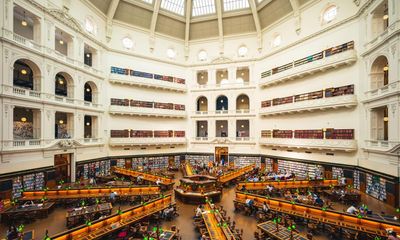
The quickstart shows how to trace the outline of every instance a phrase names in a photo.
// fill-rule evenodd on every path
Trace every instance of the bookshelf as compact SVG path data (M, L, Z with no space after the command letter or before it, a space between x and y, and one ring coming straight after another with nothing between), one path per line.
M366 193L369 195L382 201L386 200L386 180L383 178L370 174L367 173L366 176Z
M173 137L173 131L171 130L158 130L154 131L154 137L162 138L166 138Z
M153 131L149 130L131 130L130 133L130 137L137 138L149 138L153 137Z
M344 170L341 168L336 167L332 167L332 178L335 179L339 179L343 177L344 177Z
M252 164L256 164L256 167L261 167L261 157L257 156L234 156L233 159L235 168L236 167L243 167Z
M174 137L185 137L185 131L174 131Z
M354 170L353 179L354 177L353 183L353 187L358 190L360 190L360 174L358 170Z
M181 104L174 104L174 109L177 110L181 111L185 111L185 105Z
M294 138L311 139L323 139L323 130L321 129L319 130L295 130L294 133Z
M180 84L185 84L185 79L171 76L162 75L144 72L140 71L136 71L131 69L115 67L116 66L111 66L111 74L126 75L145 78L158 80L163 81L172 82Z
M344 86L333 88L331 88L325 89L325 96L326 98L331 97L346 95L350 95L354 94L354 85L346 85L348 86Z
M293 103L293 96L287 96L289 97L275 98L272 100L272 104L273 106L287 104L289 103Z
M188 160L190 164L194 165L198 165L203 163L207 164L210 161L212 161L212 156L206 155L185 155L185 158L187 162Z
M129 136L129 130L110 130L110 137L113 138L128 138Z
M330 129L326 129L325 136L326 139L354 139L354 129L338 129L328 128Z
M149 168L152 170L156 170L165 169L168 167L168 156L153 156L151 157L140 157L132 158L132 169L137 170L144 170L144 167Z
M119 168L125 168L125 159L116 159L116 166Z
M112 98L110 99L110 103L111 105L122 106L129 106L129 100L127 99L123 99Z
M309 177L312 179L318 178L322 178L324 170L323 166L314 164L310 164L298 162L294 162L283 160L278 160L278 170L279 172L294 173L297 177L306 179L305 178Z
M261 133L261 138L272 138L272 131L270 130L262 130Z
M130 100L130 106L133 107L148 108L153 108L153 102L146 101Z
M161 103L155 102L154 104L154 108L165 109L173 110L174 108L173 103Z
M120 106L128 106L142 108L153 108L162 109L175 110L184 111L185 109L185 105L183 104L166 103L158 102L145 101L129 99L124 99L112 98L110 99L110 103L111 105Z
M309 55L300 59L295 60L289 63L270 69L267 70L261 73L261 78L265 78L278 73L306 64L325 58L354 48L354 41L350 41L324 50L311 55Z
M272 106L272 101L270 100L266 100L261 102L261 107L263 108Z
M110 168L111 170L111 161L109 160L104 160L100 161L83 164L83 178L86 179L87 179L102 175L110 175L111 173Z
M23 188L23 180L21 176L18 176L13 178L12 189L12 197L14 198L18 198L22 196L21 190L22 192Z
M323 98L323 90L319 90L321 91L316 91L307 93L299 94L294 96L294 102L297 102L311 100Z
M292 138L293 136L293 131L291 130L273 130L273 138Z

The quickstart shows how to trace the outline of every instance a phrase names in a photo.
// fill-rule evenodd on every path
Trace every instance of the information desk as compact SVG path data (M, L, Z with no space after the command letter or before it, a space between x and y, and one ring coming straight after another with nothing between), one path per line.
M115 187L103 188L81 189L59 190L37 191L27 191L22 194L21 200L39 200L43 198L47 198L49 200L76 199L77 198L94 198L109 197L111 192L117 192L117 197L123 197L145 195L156 195L160 194L160 187L156 186L146 186L142 187Z
M251 171L255 168L255 165L253 164L246 166L239 169L235 171L230 172L219 177L218 176L218 181L223 184L224 183L228 182L245 174Z
M289 230L284 226L280 225L277 232L276 224L271 221L268 221L257 225L257 227L274 239L281 240L290 240L291 238L291 234ZM306 240L308 239L294 232L292 234L293 240Z
M333 187L340 186L340 184L338 180L334 179L330 180L299 180L295 181L291 180L285 181L276 181L254 182L240 182L238 185L238 189L241 189L244 185L247 191L248 190L265 190L267 186L271 185L272 186L276 189L301 188L307 188L311 187L312 188L317 187L315 188Z
M400 230L400 224L369 218L358 218L357 216L330 210L323 210L316 207L299 204L293 204L287 201L275 199L269 199L265 197L253 194L244 193L240 192L236 192L236 197L235 202L238 203L245 204L246 199L252 199L255 206L261 208L263 203L265 202L269 205L271 210L299 217L306 219L315 220L319 222L344 228L350 229L361 232L364 232L381 236L387 236L386 229L391 229L399 234Z
M167 208L173 204L171 195L167 195L167 196L153 200L144 205L139 205L124 211L120 214L114 214L106 218L99 220L95 221L89 226L83 225L61 233L49 237L53 240L73 240L77 239L82 240L97 239L108 235L122 228L132 224L142 219Z
M151 174L137 171L125 169L123 168L113 167L113 171L114 173L132 177L136 177L141 176L143 180L144 180L152 182L156 182L159 178L161 180L160 185L167 186L169 186L173 184L173 180L172 179L161 176Z
M193 171L192 166L188 163L186 163L185 166L185 172L186 176L192 176L194 174Z
M206 204L205 207L205 212L201 214L204 221L211 240L233 240L237 239L228 226L224 226L224 220L220 214L212 209L210 205L211 204Z
M100 215L104 214L108 215L111 214L112 208L112 204L110 203L102 203L104 204L99 204L88 206L77 208L72 209L67 211L66 216L67 226L68 228L74 226L84 223L85 219L93 219L93 218L96 214L100 214Z
M29 217L43 217L41 218L47 217L54 204L53 202L48 202L44 203L36 204L24 206L14 206L10 208L2 213L1 214L4 218L4 220L9 219L7 220L14 219L24 217L24 214L29 215Z

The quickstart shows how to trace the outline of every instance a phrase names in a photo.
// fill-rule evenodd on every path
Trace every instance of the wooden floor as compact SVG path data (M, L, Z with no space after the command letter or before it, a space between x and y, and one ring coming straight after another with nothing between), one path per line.
M231 187L223 189L223 195L220 203L227 212L227 216L230 216L232 220L236 221L236 227L243 230L243 239L249 240L252 239L256 230L257 223L254 217L246 216L240 213L235 213L234 210L233 200L235 197L235 187ZM66 209L61 208L57 208L45 219L41 219L25 226L25 231L35 229L36 239L43 239L46 229L48 230L50 235L66 230ZM178 212L180 216L169 222L164 222L163 227L168 227L175 225L179 228L183 240L191 240L198 239L199 235L195 230L193 223L193 218L196 205L185 204L177 200ZM395 214L395 208L392 207L372 197L362 194L362 203L367 204L370 209L378 212L383 211L388 214ZM5 238L6 233L8 226L3 223L0 226L0 239ZM339 211L345 210L349 207L340 203L335 203L334 208ZM115 204L112 212L115 213L120 206L122 210L129 208L131 206ZM175 182L179 182L179 178L183 177L181 173L176 174ZM316 236L316 239L324 240L329 239L325 236ZM304 231L304 229L299 228L300 231Z

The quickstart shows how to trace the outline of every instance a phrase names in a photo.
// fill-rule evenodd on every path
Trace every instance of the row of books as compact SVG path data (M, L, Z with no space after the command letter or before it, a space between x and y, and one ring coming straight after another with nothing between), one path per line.
M12 197L14 198L18 198L22 196L21 192L25 190L42 190L45 186L45 173L43 172L37 172L39 173L34 173L16 177L13 178L12 187Z
M345 95L349 95L354 94L354 85L345 85L347 86L343 86L334 88L329 88L322 90L306 93L290 96L279 98L275 98L271 100L266 100L261 102L261 107L263 108L268 107L285 104L296 102L305 101L309 100L320 99L324 97L326 98Z
M326 129L322 129L302 130L281 130L277 129L271 130L261 130L261 138L285 138L308 139L354 139L354 129L339 129L330 128Z
M181 104L166 103L158 102L145 101L135 100L123 99L111 98L110 101L111 101L110 105L123 106L139 107L144 108L151 108L166 109L184 111L185 109L185 105Z
M323 177L323 175L324 169L322 165L310 164L299 162L290 161L282 160L278 160L278 172L283 173L288 173L286 174L294 173L298 178L302 179L310 177L312 179L319 179Z
M126 75L138 77L146 78L164 81L172 82L180 84L185 84L185 79L169 76L162 75L150 73L139 71L131 70L133 69L121 68L112 66L111 69L111 73L113 74Z
M84 164L83 169L83 173L82 175L84 179L88 179L97 176L111 175L110 174L111 165L110 160L102 160L104 161L100 161Z
M137 138L143 138L162 137L185 137L185 131L177 130L176 131L172 130L130 130L124 129L126 130L111 130L110 133L111 138L130 138L128 137Z
M319 52L294 61L271 69L263 72L261 74L261 78L265 78L274 74L276 74L287 70L296 67L316 61L345 51L352 49L354 49L354 41L349 41L351 42L344 43L324 50Z

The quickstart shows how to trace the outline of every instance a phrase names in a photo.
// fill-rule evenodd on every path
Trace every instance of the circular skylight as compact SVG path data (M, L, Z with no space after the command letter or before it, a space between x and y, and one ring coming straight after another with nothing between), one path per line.
M168 58L173 59L176 57L176 51L174 49L170 48L168 48L166 53Z
M122 40L122 43L123 45L126 49L130 49L134 47L133 46L134 44L132 39L128 37L124 37Z
M248 50L249 49L245 46L240 46L242 47L239 47L238 51L238 55L241 57L243 57L247 54Z
M207 52L205 50L201 50L198 54L198 60L201 61L206 61L208 56L207 57Z
M333 6L328 7L324 12L323 14L323 18L324 22L328 23L329 22L335 19L337 14L337 7L333 5Z

